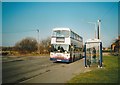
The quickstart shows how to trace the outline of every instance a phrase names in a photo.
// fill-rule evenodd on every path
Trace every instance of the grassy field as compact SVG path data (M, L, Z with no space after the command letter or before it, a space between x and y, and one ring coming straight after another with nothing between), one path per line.
M104 65L103 63L103 68L97 68L96 66L96 68L89 72L80 74L73 78L69 81L68 80L68 84L73 83L118 83L118 56L103 56L103 61Z

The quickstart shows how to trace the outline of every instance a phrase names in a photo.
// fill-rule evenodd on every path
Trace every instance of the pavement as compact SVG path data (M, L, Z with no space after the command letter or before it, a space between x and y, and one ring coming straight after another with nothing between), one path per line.
M46 68L46 72L30 79L26 80L20 83L65 83L71 79L72 78L81 73L84 73L92 70L89 68L85 68L84 65L84 59L80 59L82 60L79 60L73 63L67 64L62 64Z
M3 64L2 71L3 72L2 75L3 83L65 83L71 79L72 78L81 73L83 73L91 71L91 68L85 68L84 65L84 58L76 61L72 63L67 64L65 63L59 63L61 62L53 63L53 62L49 60L49 56L39 56L21 57L17 56L16 58L11 58L13 57L6 59L3 60L5 61L1 63Z

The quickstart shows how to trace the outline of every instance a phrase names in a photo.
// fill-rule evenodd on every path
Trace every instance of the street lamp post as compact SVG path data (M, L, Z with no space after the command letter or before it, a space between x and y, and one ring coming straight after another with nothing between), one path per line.
M94 24L95 28L95 38L97 38L96 33L97 35L96 30L97 30L96 27L96 23L94 22L89 22L87 23Z
M101 20L98 20L98 25L97 30L98 34L97 32L98 36L98 39L100 39L100 32L101 26L100 28L101 22Z
M39 44L39 29L37 29L38 35L38 53L40 53Z

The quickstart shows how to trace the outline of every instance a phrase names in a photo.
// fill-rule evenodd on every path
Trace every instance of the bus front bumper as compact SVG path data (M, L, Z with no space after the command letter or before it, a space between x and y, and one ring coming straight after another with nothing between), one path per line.
M70 62L70 60L68 59L60 59L54 58L50 58L51 61L55 61L66 62Z

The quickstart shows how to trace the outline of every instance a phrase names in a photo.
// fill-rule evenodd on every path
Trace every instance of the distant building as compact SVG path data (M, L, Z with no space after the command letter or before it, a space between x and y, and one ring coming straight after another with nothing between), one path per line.
M111 50L114 52L120 53L120 37L119 35L118 40L117 38L115 42L111 44Z
M103 47L103 49L101 50L106 51L111 49L107 47Z
M2 46L0 46L0 56L2 53Z

